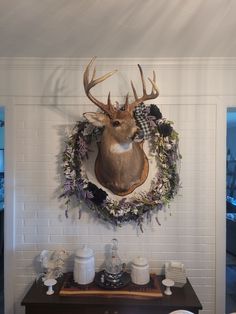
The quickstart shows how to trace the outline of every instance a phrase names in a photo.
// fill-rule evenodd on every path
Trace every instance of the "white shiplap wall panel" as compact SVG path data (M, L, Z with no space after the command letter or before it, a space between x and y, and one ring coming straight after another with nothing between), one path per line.
M204 308L203 313L214 313L215 289L215 144L215 130L216 108L211 104L178 104L173 100L173 104L162 104L161 109L164 116L174 122L174 126L180 135L180 148L183 156L181 172L182 189L170 208L160 213L161 227L154 222L144 226L144 234L135 229L134 225L128 225L116 230L92 218L86 211L80 220L64 218L63 203L58 200L60 180L59 171L59 155L62 149L65 132L65 127L73 122L73 117L81 116L85 110L80 106L66 106L58 107L23 104L16 106L15 113L18 118L16 122L16 163L15 167L16 189L16 249L17 281L16 298L20 303L21 298L36 275L36 268L35 259L42 249L53 249L64 247L72 254L66 268L70 270L73 266L73 251L85 243L94 249L96 257L96 267L99 268L103 262L105 246L114 236L118 238L121 258L127 263L140 254L146 256L150 263L151 270L160 273L166 260L182 260L186 266L188 275L196 290ZM16 313L22 312L18 303Z
M181 178L183 186L177 199L172 203L171 208L159 214L160 227L155 221L148 226L144 225L144 235L131 224L116 230L93 219L88 213L84 212L81 220L65 219L63 202L58 200L60 180L59 169L59 155L62 149L67 128L80 118L83 112L93 110L93 107L85 97L82 84L82 72L88 60L82 59L5 59L0 61L0 84L1 100L1 104L9 104L13 115L7 118L12 124L5 127L9 132L6 138L11 139L9 153L9 167L12 177L8 179L6 198L7 213L6 218L10 239L6 241L6 248L13 235L15 240L10 246L13 250L6 249L7 256L12 260L7 260L8 272L6 287L12 287L7 295L7 308L11 309L10 313L21 313L20 301L36 274L35 259L42 249L53 250L62 247L67 248L72 256L67 264L69 270L73 267L72 255L75 249L86 242L93 248L96 254L96 266L100 266L104 259L104 246L115 236L120 240L120 254L126 263L137 255L142 254L148 257L152 270L162 272L164 261L174 259L183 261L187 267L188 275L204 306L203 314L222 314L224 306L221 284L216 285L214 280L224 277L216 271L218 255L218 269L222 269L224 252L218 251L217 256L215 250L219 242L224 246L223 224L224 217L224 186L217 183L223 176L223 172L216 165L223 167L216 155L220 146L224 150L224 135L219 126L223 117L220 96L235 95L236 60L214 59L103 59L97 60L98 76L116 67L120 72L94 91L97 96L105 99L109 89L113 98L121 102L130 87L129 79L133 79L139 90L140 85L136 63L141 63L146 76L150 76L153 68L157 68L160 96L157 101L165 117L173 121L175 128L180 134L180 149L183 156L181 168ZM224 106L235 103L235 97L224 98ZM15 311L11 300L15 300Z

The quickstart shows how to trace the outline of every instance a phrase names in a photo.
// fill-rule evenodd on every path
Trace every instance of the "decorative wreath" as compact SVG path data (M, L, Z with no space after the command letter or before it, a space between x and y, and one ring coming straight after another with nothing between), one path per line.
M158 107L154 104L145 106L142 104L134 110L134 114L138 125L144 130L145 138L147 138L149 143L149 154L154 155L158 171L152 180L149 192L133 192L130 198L124 197L119 200L112 200L104 190L88 180L88 176L83 168L83 161L88 158L91 143L95 141L99 143L103 130L94 126L86 121L80 121L76 123L66 143L66 147L63 153L63 170L65 178L61 197L66 198L66 207L65 214L67 218L71 200L75 197L79 201L85 202L91 210L97 213L98 217L115 225L121 225L127 222L134 221L141 227L145 217L150 218L152 213L156 213L164 207L167 206L177 193L180 186L179 173L178 175L180 155L178 147L179 139L178 134L172 126L173 122L169 121L163 117ZM156 216L157 223L159 222Z

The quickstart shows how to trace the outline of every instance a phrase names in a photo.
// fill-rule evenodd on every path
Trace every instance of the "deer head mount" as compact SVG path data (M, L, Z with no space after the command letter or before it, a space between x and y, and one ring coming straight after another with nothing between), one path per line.
M148 175L149 167L148 160L143 149L143 141L139 142L135 141L135 137L139 130L134 117L133 112L137 106L145 101L156 98L159 94L156 82L156 76L153 70L153 79L148 78L152 86L152 90L150 94L147 93L142 68L138 65L140 73L143 91L143 95L139 98L132 81L131 84L134 96L134 101L129 104L129 95L127 94L124 106L118 108L111 103L110 92L108 95L107 105L96 99L90 92L91 88L107 79L117 71L115 70L95 79L96 72L96 68L94 68L91 80L89 78L89 73L95 58L93 58L87 66L84 73L84 87L87 97L97 106L104 112L90 112L84 113L85 118L92 124L97 127L104 127L102 135L101 141L98 145L98 154L95 163L95 174L100 184L110 190L117 195L124 196L133 192L136 188L144 183Z

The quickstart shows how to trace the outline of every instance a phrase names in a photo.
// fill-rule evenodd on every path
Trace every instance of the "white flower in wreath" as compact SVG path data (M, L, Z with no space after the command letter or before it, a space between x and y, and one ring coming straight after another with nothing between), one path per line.
M172 147L172 145L170 144L166 144L165 146L166 150L170 150Z

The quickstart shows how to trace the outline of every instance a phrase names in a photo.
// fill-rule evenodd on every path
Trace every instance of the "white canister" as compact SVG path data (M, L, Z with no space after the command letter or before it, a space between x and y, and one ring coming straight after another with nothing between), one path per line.
M131 265L131 276L132 282L138 285L143 285L147 284L150 280L149 267L147 259L139 256L134 259Z
M85 245L84 245L82 249L77 250L75 254L74 269L74 281L79 284L84 285L88 284L92 282L93 282L95 275L95 266L93 250Z

